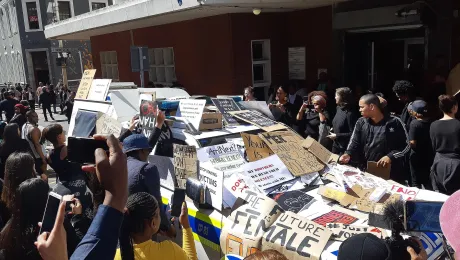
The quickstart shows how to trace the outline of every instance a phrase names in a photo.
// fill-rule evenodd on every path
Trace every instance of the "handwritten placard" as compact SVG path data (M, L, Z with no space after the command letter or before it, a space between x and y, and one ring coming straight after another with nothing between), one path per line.
M220 112L223 116L224 122L228 125L238 125L238 123L236 119L231 115L228 112L239 111L241 110L234 100L229 98L230 99L218 98L212 98L212 101L216 107Z
M370 227L350 225L339 223L329 223L325 226L334 233L333 234L332 239L338 241L344 241L349 238L356 235L365 233L369 233L373 234L382 239L386 237L386 232L382 229L381 229L374 227Z
M220 210L222 209L223 197L223 189L224 175L222 171L217 170L209 163L202 163L199 167L199 173L198 178L201 183L203 183L206 188L205 191L205 202L213 206L215 209Z
M112 80L110 79L93 79L90 91L87 97L87 99L91 100L100 101L105 101L106 99L107 94Z
M85 70L83 74L80 82L79 87L76 94L76 99L87 99L89 93L92 85L92 82L94 78L96 71L96 69L93 69L89 70Z
M407 187L394 184L395 185L391 185L390 192L398 194L402 196L403 200L407 201L408 200L415 200L416 197L419 191L419 189L417 188Z
M308 151L304 149L301 145L302 140L299 136L292 132L282 131L278 131L276 132L272 132L260 133L259 136L283 162L294 176L300 176L311 173L317 172L323 169L324 165L313 155Z
M273 121L266 117L261 114L254 111L242 110L244 111L228 112L232 115L242 120L258 127L268 132L284 129L286 129L286 126L280 124L274 121Z
M245 161L241 154L237 145L233 143L227 143L223 144L201 148L197 150L198 158L200 162L209 162L217 169L225 172L229 171L233 171L241 167L245 162Z
M174 159L173 161L175 174L178 184L178 188L186 188L185 183L186 185L186 179L190 177L195 178L197 177L198 167L196 148L193 146L174 144L173 147L173 153Z
M153 132L155 128L156 122L156 117L158 106L158 104L154 101L143 100L141 103L139 111L140 111L140 117L139 115L140 122L139 124L142 130L142 132L148 139L150 136Z
M303 141L302 146L307 149L314 155L324 163L327 164L333 162L337 162L339 158L339 156L330 152L330 151L314 139L310 137L308 137Z
M243 165L244 174L251 177L256 184L262 189L265 190L291 180L295 178L289 171L277 155L272 155L272 156L253 162Z
M201 120L204 110L204 108L206 104L206 100L183 99L181 99L179 104L179 108L180 112L179 111L177 117L178 116L186 118L195 128L195 129L199 129Z
M256 135L247 134L245 133L241 133L242 138L244 143L248 160L251 162L266 158L274 154L270 149L260 137Z
M122 128L120 123L115 119L111 117L104 113L99 112L98 114L98 118L96 122L96 132L97 134L108 135L113 134L117 139L120 135L121 131Z

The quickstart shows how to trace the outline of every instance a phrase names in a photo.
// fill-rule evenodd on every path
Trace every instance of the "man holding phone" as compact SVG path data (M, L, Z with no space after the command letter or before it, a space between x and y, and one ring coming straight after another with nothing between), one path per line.
M148 163L148 157L152 150L149 140L142 134L133 134L123 140L123 152L127 155L128 177L128 188L129 194L132 194L140 192L147 192L156 198L159 203L163 200L160 192L160 179L158 170L156 166ZM177 235L174 227L167 218L163 207L160 207L160 214L161 220L160 231L162 231L168 236L173 238Z

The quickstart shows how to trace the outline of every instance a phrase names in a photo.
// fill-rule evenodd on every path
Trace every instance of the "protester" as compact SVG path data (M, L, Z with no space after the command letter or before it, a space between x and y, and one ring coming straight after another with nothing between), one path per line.
M246 260L289 260L284 255L277 251L273 249L268 249L270 250L259 251L250 255L243 259Z
M160 184L160 179L158 170L156 166L148 163L148 157L152 150L148 140L143 134L134 134L123 140L123 152L127 155L128 177L128 186L129 194L132 194L140 192L147 192L153 196L159 201L161 201ZM175 237L175 229L169 222L162 207L160 211L161 221L160 230L166 232L168 236Z
M34 244L39 233L39 226L36 224L42 220L44 211L46 206L49 187L47 183L39 179L29 179L21 183L17 189L13 206L11 209L12 214L11 218L3 229L0 234L0 246L3 259L28 259L26 260L42 259L39 254Z
M405 156L409 151L408 135L402 121L396 117L385 115L381 106L380 100L376 95L368 94L360 98L359 105L362 117L357 122L346 151L340 158L340 163L349 164L351 159L356 162L360 168L366 169L369 161L377 162L378 166L384 168L391 167L391 179L403 184L407 177L405 174L403 160Z
M411 172L412 186L421 188L422 186L426 189L432 190L432 186L430 178L430 169L433 163L434 155L430 135L430 127L431 121L426 117L428 112L427 109L427 103L421 100L417 100L408 105L408 110L414 118L410 124L409 139L411 148L410 157L410 168Z
M331 123L328 111L326 109L326 102L325 95L322 91L323 96L319 92L314 92L318 95L310 95L308 103L307 102L303 103L303 104L298 112L296 119L297 119L299 126L299 131L302 136L306 138L308 136L314 139L319 141L329 135L329 131L321 136L320 135L320 128L329 127Z
M93 136L98 140L106 140L109 147L109 157L103 149L95 150L96 162L96 166L85 166L84 171L95 172L101 184L105 189L105 195L103 205L99 206L97 213L87 233L70 258L71 260L76 259L113 259L116 251L120 227L122 222L128 195L127 184L127 164L126 157L122 151L120 142L112 135L107 138L100 136ZM65 201L60 206L54 227L50 234L42 233L38 238L36 244L41 256L45 259L67 259L66 236L63 225L65 210Z
M332 152L336 154L341 155L345 152L355 125L359 117L358 112L354 105L354 100L352 92L349 88L344 87L336 90L335 98L337 105L337 112L332 121L332 125L333 133L327 136L333 141Z
M244 101L256 101L256 98L254 96L254 88L250 86L249 86L244 89Z
M412 83L408 81L404 80L398 80L400 81L396 81L394 87L393 86L393 91L400 102L404 103L404 107L401 113L400 117L406 128L407 129L409 129L410 125L410 121L411 122L413 118L408 111L408 107L409 103L415 100L413 92L414 92L414 87Z
M15 105L19 103L19 101L13 98L13 96L12 92L8 91L4 93L4 100L0 102L0 120L3 120L2 113L2 112L6 112L5 113L6 122L8 122L13 118L15 111Z
M297 111L294 105L289 102L288 96L289 90L288 88L284 86L280 86L277 90L276 95L276 104L269 104L269 108L272 110L277 109L281 112L279 113L274 113L274 115L278 115L275 119L279 122L286 124L288 126L292 126L295 122L295 116Z
M420 253L417 254L412 247L407 247L407 252L404 252L404 255L399 255L403 252L393 252L389 245L385 241L370 233L363 233L351 237L345 240L340 246L338 252L337 260L375 260L405 259L409 256L411 260L427 260L428 258L427 254L422 244L419 239L411 238L412 241L418 244L421 249Z
M183 229L183 243L182 248L173 242L168 240L164 241L160 243L152 241L152 236L157 233L160 225L160 206L154 196L144 192L140 192L129 196L126 206L127 210L125 214L120 237L120 249L117 250L115 260L152 260L156 259L187 260L198 260L192 230L189 223L187 205L183 203L179 221Z
M3 185L3 189L1 194L0 213L0 226L3 227L7 223L11 216L12 211L15 205L15 198L18 187L24 180L30 179L35 177L34 164L33 158L27 153L13 153L6 161L5 173Z
M51 97L51 103L53 106L53 110L55 114L57 113L56 109L57 101L57 95L56 93L57 89L55 89L54 85L51 84L50 86L49 84L48 91Z
M431 171L431 177L434 190L438 191L445 194L450 195L460 189L460 121L454 118L458 110L458 105L456 100L453 96L445 95L441 95L439 98L439 107L444 114L444 117L432 123L430 129L430 135L433 149L436 153Z
M10 123L14 123L18 125L20 130L23 126L25 124L27 120L25 115L26 113L27 108L24 105L20 104L16 104L15 107L15 113L13 117L10 121Z
M31 110L35 110L35 94L32 88L30 88L29 84L26 84L25 93L27 98L24 100L27 100L29 102L30 106L29 106Z
M44 87L42 82L39 82L39 85L36 90L36 94L38 106L39 109L41 105L40 98L41 94L43 93L43 89Z
M43 92L40 96L40 104L42 104L43 110L43 114L47 123L48 119L46 111L48 111L52 120L54 121L55 120L51 111L51 106L53 103L53 96L50 92L50 90L47 86L43 88Z
M10 155L16 152L24 152L31 153L29 145L26 140L21 139L20 131L18 125L13 123L14 124L9 124L5 127L3 135L3 142L0 146L0 178L3 179L5 170L5 164L7 160Z
M65 109L65 114L68 120L68 124L70 124L71 117L73 110L74 103L74 99L76 95L76 93L75 92L71 92L62 109Z
M66 105L67 100L69 95L69 91L66 85L64 85L60 90L59 92L60 102L61 100L60 104L61 114L64 114L64 109Z
M40 175L42 179L47 180L46 170L47 168L47 162L45 156L45 152L43 147L41 143L42 136L41 131L38 127L38 114L34 111L30 111L26 113L27 121L24 125L21 132L21 138L26 140L29 144L32 154L35 159L35 166L36 172Z

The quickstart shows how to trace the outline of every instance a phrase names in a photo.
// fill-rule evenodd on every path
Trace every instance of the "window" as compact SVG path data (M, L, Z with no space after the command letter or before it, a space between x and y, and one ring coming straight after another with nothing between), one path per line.
M154 48L154 49L148 49L150 66L149 71L149 81L151 81L155 84L160 84L164 86L171 86L173 82L177 81L175 72L174 53L173 48Z
M108 51L104 52L100 52L102 78L111 79L114 81L119 81L118 67L117 56L117 52L115 51Z
M251 42L251 46L252 64L253 87L256 87L255 92L260 94L255 97L261 100L265 99L266 100L268 96L268 89L271 83L271 70L270 47L270 40L255 40Z
M96 2L90 1L90 6L91 4L90 11L98 10L97 9L105 8L108 4L107 2L102 1Z
M16 9L14 1L13 1L8 4L10 14L10 18L11 22L12 31L15 35L18 31L17 22L17 16Z
M23 14L25 29L26 32L35 31L41 31L42 29L42 25L40 9L39 1L37 0L22 0ZM12 10L16 10L15 6ZM16 13L16 11L13 12Z
M56 1L57 5L57 17L59 21L65 20L70 18L74 16L73 9L73 4L72 0L65 0L63 1Z
M33 30L40 29L39 21L38 16L37 7L37 3L35 2L28 2L26 4L29 27L29 29Z

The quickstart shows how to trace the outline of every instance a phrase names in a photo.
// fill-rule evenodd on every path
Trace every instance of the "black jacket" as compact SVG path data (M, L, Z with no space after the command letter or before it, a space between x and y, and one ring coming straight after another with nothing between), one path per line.
M409 141L408 135L405 129L404 124L398 117L390 116L386 116L376 125L384 125L384 137L383 144L378 147L374 148L379 150L373 150L368 147L371 143L375 141L373 137L375 133L371 133L371 124L370 119L364 118L359 118L356 124L348 146L346 152L351 156L352 160L357 160L362 165L366 165L367 161L377 161L381 159L374 155L381 154L388 156L394 165L395 160L404 160L405 155L410 151Z
M345 152L349 142L356 123L359 117L360 117L358 111L353 107L342 107L338 106L333 121L332 119L332 124L333 130L336 135L336 139L334 140L333 145L337 151L341 153Z
M0 102L0 120L2 117L2 113L4 110L5 114L6 120L8 123L13 117L15 113L14 109L16 104L20 103L19 102L18 100L11 98L10 99L6 99Z
M45 91L46 92L43 92L40 96L40 104L43 104L44 107L49 107L52 103L53 105L53 100L51 95L50 93Z
M283 105L285 109L285 112L280 114L278 117L279 118L275 118L277 122L283 123L288 126L290 127L294 124L296 119L295 119L299 109L296 108L296 106L288 102L287 102Z
M301 121L298 122L299 128L299 133L305 138L309 136L314 139L318 141L320 135L319 131L319 127L321 123L320 116L319 118L319 113L316 111L311 109L307 109ZM327 110L323 110L325 111L323 113L326 118L326 125L329 126L332 124L329 114Z

